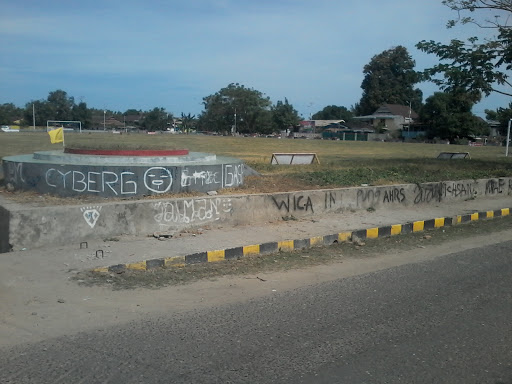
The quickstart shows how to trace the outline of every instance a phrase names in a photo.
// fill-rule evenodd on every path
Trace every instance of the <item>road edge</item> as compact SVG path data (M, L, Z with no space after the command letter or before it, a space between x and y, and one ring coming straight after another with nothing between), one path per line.
M91 271L95 273L107 273L112 272L117 273L129 270L147 271L159 268L181 268L193 264L217 262L227 260L239 259L246 256L272 254L279 252L288 252L318 246L329 246L337 243L368 239L374 239L424 231L468 223L484 219L491 219L510 215L511 208L502 208L497 210L485 211L477 211L473 213L447 217L433 218L380 227L375 227L308 238L261 243L224 249L208 250L183 256L167 257L144 260L133 263L124 263L113 265L93 268Z

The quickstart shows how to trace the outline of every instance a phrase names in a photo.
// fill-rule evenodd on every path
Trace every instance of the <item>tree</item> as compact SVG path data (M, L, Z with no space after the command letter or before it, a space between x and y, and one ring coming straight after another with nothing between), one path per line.
M458 138L469 138L476 135L485 134L487 129L483 121L474 115L471 110L476 100L464 90L448 92L437 92L433 95L427 98L423 107L420 113L420 120L424 123L428 125L428 136L432 138L437 137L444 139L448 139L452 142Z
M49 120L54 120L52 111L50 110L50 106L48 102L43 100L38 100L34 101L31 101L26 104L23 114L25 123L31 123L33 120L33 111L35 111L35 124L38 126L46 126L46 122Z
M512 29L506 24L512 15L512 1L508 0L445 0L441 2L457 13L458 19L448 21L448 28L461 24L472 23L495 32L494 36L481 40L477 37L469 37L466 42L456 39L452 40L447 44L431 41L421 41L416 46L421 51L438 56L441 62L433 67L425 70L422 75L424 79L432 81L445 90L464 88L469 92L488 95L493 92L505 95L512 96L511 84L507 73L512 67ZM491 10L494 20L481 19L477 20L472 17L473 12Z
M87 108L87 104L85 102L81 102L77 105L73 105L72 110L72 118L71 120L77 121L81 121L83 127L88 127L91 125L92 119L92 115L91 111Z
M50 92L47 98L47 102L50 110L53 116L52 120L72 120L72 110L75 104L73 97L68 97L66 92L62 90L55 90L57 91Z
M363 72L365 75L361 85L363 92L360 102L358 103L356 113L360 115L365 115L373 113L382 103L407 105L410 101L414 110L419 110L422 102L422 92L418 89L414 89L414 85L419 82L419 75L414 71L415 62L409 54L406 48L402 46L397 46L381 53L373 57L369 64L365 65Z
M508 108L499 108L495 110L485 110L487 120L494 120L500 122L499 130L501 135L506 135L507 133L508 122L512 119L512 103L509 103Z
M17 120L21 118L23 114L23 110L22 109L15 106L14 104L10 103L6 103L1 105L0 106L0 124L4 125L8 125L12 124L15 120Z
M191 115L189 112L186 116L182 111L181 115L182 129L188 134L190 131L194 126L195 119L195 115Z
M142 112L142 111L134 109L130 109L126 110L123 114L125 116L131 115L135 115L137 116L143 113Z
M353 118L353 113L344 106L339 106L331 105L325 107L320 111L314 114L312 117L315 120L341 120L348 121Z
M276 105L271 108L273 126L276 131L286 130L290 128L298 125L301 119L297 112L292 105L288 101L286 97L284 102L280 101L277 101Z
M168 121L173 119L172 114L167 113L164 108L155 107L154 109L146 113L144 120L142 124L144 128L150 131L163 131L167 129Z
M67 95L65 91L61 90L57 90L49 93L49 94L46 100L31 101L26 104L23 114L25 122L32 123L33 119L33 111L35 111L35 117L36 125L41 126L45 126L48 120L55 120L64 121L77 120L82 121L82 125L86 126L90 124L91 116L91 112L87 107L86 102L81 102L77 105L76 105L73 97Z
M261 92L250 88L246 88L242 85L231 83L231 84L212 95L207 96L203 98L203 104L205 109L201 114L199 118L198 125L202 130L222 132L229 132L236 128L236 132L247 133L259 132L264 133L271 131L270 107L271 103L269 98L264 96Z

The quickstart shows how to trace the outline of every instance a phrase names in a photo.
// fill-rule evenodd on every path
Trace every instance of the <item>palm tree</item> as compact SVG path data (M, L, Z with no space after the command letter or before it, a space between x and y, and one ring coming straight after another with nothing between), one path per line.
M182 125L183 130L188 134L191 128L193 128L195 121L195 115L191 115L189 112L186 116L182 111L181 115Z

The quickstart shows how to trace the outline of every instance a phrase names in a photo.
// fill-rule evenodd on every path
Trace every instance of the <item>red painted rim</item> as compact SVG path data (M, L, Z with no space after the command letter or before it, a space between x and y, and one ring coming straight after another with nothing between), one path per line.
M189 153L188 149L170 150L112 150L90 149L83 149L65 148L64 153L87 155L115 156L141 156L145 157L166 156L177 156L188 155Z

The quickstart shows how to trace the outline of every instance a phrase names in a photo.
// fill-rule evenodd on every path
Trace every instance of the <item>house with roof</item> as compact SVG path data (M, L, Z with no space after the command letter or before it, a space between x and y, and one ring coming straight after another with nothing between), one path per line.
M123 118L124 122L129 125L138 125L143 121L144 117L144 115L142 114L131 114L127 115L124 115Z
M124 126L124 123L120 121L113 117L108 117L105 121L105 123L106 127L111 128L119 128Z
M415 120L418 120L419 116L416 112L412 110L410 106L397 104L382 104L374 113L370 115L353 117L354 119L366 123L371 127L377 130L383 130L388 132L406 130L410 131L411 127Z
M500 122L495 120L486 120L488 121L484 121L487 125L489 128L489 137L496 137L500 136L503 130L502 129Z
M298 132L321 132L328 129L331 130L337 130L344 129L349 130L349 128L344 125L345 121L340 119L338 120L305 120L300 122L298 128Z
M328 131L332 132L336 132L351 129L342 124L346 122L341 119L335 120L306 120L300 121L298 126L294 128L293 137L308 138L321 138L323 132Z

